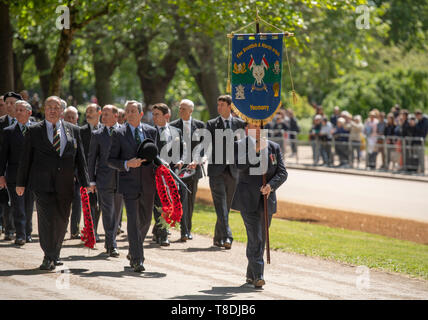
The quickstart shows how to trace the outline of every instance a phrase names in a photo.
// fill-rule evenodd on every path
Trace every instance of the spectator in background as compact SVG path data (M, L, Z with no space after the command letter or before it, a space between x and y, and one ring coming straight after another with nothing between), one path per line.
M331 115L330 120L331 124L335 127L337 126L337 120L340 116L340 108L337 106L335 106L333 110L333 114Z
M6 105L6 104L4 100L4 96L0 96L0 117L1 117L7 114Z
M426 115L423 115L422 111L420 109L416 109L418 110L415 110L415 114L417 121L416 127L418 128L420 135L425 141L428 133L428 119Z
M320 114L316 114L314 118L312 127L309 133L309 139L311 142L312 149L313 153L313 165L317 165L319 160L320 152L320 145L319 134L321 129L322 123L321 125L322 117Z
M385 114L384 112L379 112L378 122L377 127L377 133L378 137L377 142L377 151L381 154L382 164L381 168L385 170L387 165L386 162L386 157L384 144L385 142L385 137L384 139L386 125Z
M37 93L34 93L31 99L30 103L32 107L33 112L32 114L37 120L41 120L43 117L41 111L40 103L40 99Z
M118 123L121 125L125 123L126 122L125 111L123 109L119 108L118 119Z
M78 114L78 110L73 106L68 106L64 111L64 121L70 122L71 123L75 125L77 125L78 119L79 118Z
M357 159L357 168L359 167L361 151L361 140L364 128L364 126L362 123L362 119L360 115L357 115L353 117L353 122L352 120L350 124L351 126L350 132L351 148L351 167L353 167L355 158Z
M283 155L285 154L284 143L284 134L288 129L287 125L285 124L284 117L282 113L278 112L278 113L275 117L275 121L272 127L272 140L280 145L281 151Z
M412 114L408 116L408 123L409 125L406 132L408 138L413 138L406 141L406 150L405 154L406 158L406 171L418 171L423 160L424 156L424 148L420 148L423 146L423 141L421 141L422 132L420 130L417 126L417 121L415 115Z
M384 133L386 140L386 149L387 147L386 153L387 151L386 158L386 169L389 170L390 164L392 161L394 167L394 162L398 162L394 159L393 154L394 151L395 153L395 145L396 141L397 140L392 137L395 136L395 129L396 127L394 114L391 111L387 116L387 120L385 128Z
M320 150L321 156L323 160L323 166L327 166L329 167L331 166L333 161L332 157L331 148L332 138L332 134L334 131L334 129L331 123L326 116L322 119L322 123L319 136L321 145Z
M404 137L409 136L409 134L408 129L409 131L408 114L409 114L408 110L404 109L403 108L400 112L400 117L402 118L401 129L401 135Z
M364 127L364 132L366 136L367 140L368 162L368 168L373 169L377 168L376 167L376 159L377 153L376 149L377 135L377 127L378 121L376 118L376 114L373 110L369 112L369 117L366 121Z
M300 131L300 128L298 124L297 119L295 118L293 110L289 107L286 111L286 114L289 120L288 130L290 131L289 136L289 140L290 138L292 152L291 157L297 154L297 133L301 132Z
M339 163L338 167L344 168L348 168L349 167L348 160L348 151L349 131L345 129L345 125L346 121L343 117L339 117L337 121L337 127L335 131L334 130L335 146L335 151L339 158Z
M395 104L393 108L392 106L391 113L393 113L395 121L397 121L397 119L400 113L400 108L399 104L396 104L396 106Z
M29 94L27 90L22 90L20 93L20 94L24 101L25 100L27 102L29 102L30 98Z

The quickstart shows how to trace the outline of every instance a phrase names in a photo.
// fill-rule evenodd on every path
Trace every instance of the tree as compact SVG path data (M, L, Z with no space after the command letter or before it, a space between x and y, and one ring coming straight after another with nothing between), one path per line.
M8 1L1 0L0 3L0 64L2 68L2 71L0 79L0 94L10 91L14 91L14 77L13 42L13 38L12 27L10 21L9 6Z

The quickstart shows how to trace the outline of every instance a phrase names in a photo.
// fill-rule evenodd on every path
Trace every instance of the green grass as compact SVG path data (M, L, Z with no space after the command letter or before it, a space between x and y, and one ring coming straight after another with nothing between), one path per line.
M323 226L306 223L290 221L279 219L273 219L270 229L270 243L271 249L276 249L286 252L290 252L309 256L313 256L354 265L362 265L384 271L389 271L401 273L420 278L428 279L428 246L367 233ZM216 220L216 215L213 207L196 203L192 221L192 228L194 233L212 236ZM246 243L246 231L240 214L236 212L230 212L229 221L235 241Z

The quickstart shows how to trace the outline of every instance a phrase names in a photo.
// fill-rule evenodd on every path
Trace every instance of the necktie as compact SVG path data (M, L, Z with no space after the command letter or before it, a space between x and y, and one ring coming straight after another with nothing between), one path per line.
M60 155L60 137L58 133L58 131L55 124L53 124L53 146L58 154Z
M25 125L23 126L22 126L21 130L23 135L25 136L26 133L28 129Z
M139 129L137 128L135 128L134 133L134 137L137 144L139 146L141 142L141 139L139 133Z
M114 129L115 128L111 127L109 129L109 135L111 136Z
M226 129L230 129L229 120L225 120L226 124Z
M16 119L14 118L12 118L11 123L11 125L15 124Z

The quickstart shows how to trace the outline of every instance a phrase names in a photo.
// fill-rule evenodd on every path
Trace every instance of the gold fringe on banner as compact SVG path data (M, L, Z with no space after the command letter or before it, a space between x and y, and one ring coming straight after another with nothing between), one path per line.
M237 114L240 118L246 122L259 126L263 126L267 124L272 121L272 120L278 111L281 107L282 106L282 102L280 101L274 113L272 113L272 115L265 119L254 119L250 118L244 114L235 106L233 102L232 102L231 106L234 113Z

